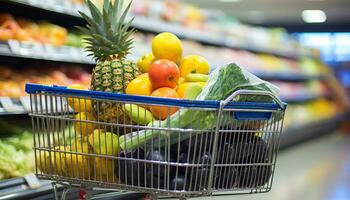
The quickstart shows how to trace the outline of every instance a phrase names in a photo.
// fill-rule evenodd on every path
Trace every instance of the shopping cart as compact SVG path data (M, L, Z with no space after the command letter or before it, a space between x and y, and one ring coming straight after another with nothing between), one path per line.
M166 196L182 198L227 194L242 194L268 192L271 188L286 105L268 92L260 91L238 90L223 101L197 101L160 98L68 89L64 87L26 84L26 92L30 94L32 123L34 135L34 146L36 173L39 178L51 180L55 183L89 189L94 187L115 189L121 191L131 191L147 193L153 197ZM242 95L253 95L271 99L270 103L248 102L236 102L236 97ZM148 114L145 108L157 109L163 120L153 120L149 123L144 122Z

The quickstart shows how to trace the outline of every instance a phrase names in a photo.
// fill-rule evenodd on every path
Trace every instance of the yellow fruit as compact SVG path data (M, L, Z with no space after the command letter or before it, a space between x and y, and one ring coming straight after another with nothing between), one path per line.
M207 83L205 82L197 82L200 86L205 87Z
M138 60L137 65L143 73L147 73L151 64L155 61L155 58L152 53L148 53L150 54L147 54L142 57Z
M119 155L118 154L119 146L117 145L118 143L118 135L114 134L110 132L106 132L102 129L96 129L89 137L88 139L89 143L92 147L95 154L115 156ZM96 172L95 176L97 180L101 181L116 182L117 179L114 177L113 179L113 174L114 168L113 163L113 159L108 159L99 157L95 157L94 162L92 166L94 172L95 171Z
M180 73L182 77L186 77L187 75L191 73L204 74L208 74L210 71L210 66L207 60L204 58L200 56L196 55L188 55L182 59L180 66Z
M133 95L139 95L146 96L150 96L152 92L152 85L148 77L137 77L128 84L126 90L126 94Z
M66 176L71 177L85 179L89 179L93 176L93 171L90 166L93 161L90 156L77 154L75 153L90 153L92 152L91 148L88 143L80 141L81 140L77 140L73 142L72 147L68 151L72 153L61 153L61 159L62 166L66 174Z
M95 171L95 180L100 181L102 181L110 183L116 183L118 179L116 173L113 177L114 169L114 167L117 167L114 164L113 159L103 158L99 157L95 157L92 164L92 170Z
M186 80L184 77L180 77L178 83L176 84L180 85L183 84Z
M71 98L67 98L68 104L75 112L89 112L92 110L91 101L92 100L87 99ZM74 84L67 87L69 89L83 90L87 90L87 88L79 84Z
M51 158L53 166L52 169L56 172L54 173L63 176L67 175L66 174L66 162L67 164L68 160L64 159L65 153L61 152L51 152ZM60 146L55 148L57 150L68 152L69 152L69 147L64 146Z
M118 135L114 134L110 132L106 132L102 129L95 129L92 134L89 135L88 140L90 145L92 146L94 153L99 154L110 155L117 156L118 154L119 146L117 145L118 143Z
M140 75L136 78L149 78L148 73L144 73Z
M156 60L163 59L167 59L173 61L177 63L181 61L182 55L183 50L181 42L177 36L173 34L168 32L164 32L157 35L152 41L152 52Z
M75 120L76 120L74 124L75 125L75 129L77 133L82 135L82 136L83 141L85 137L92 133L95 128L96 124L92 123L90 123L94 121L94 118L92 114L90 113L84 112L78 113L80 114L75 115ZM87 120L91 122L86 122L81 120Z
M179 88L176 89L176 91L180 97L180 98L184 98L184 95L186 90L190 83L188 82L184 82L186 83L183 83L177 87Z
M42 151L38 150L36 152L36 163L37 161L36 165L40 170L41 172L46 173L50 173L52 165L51 166L50 160L48 160L49 153L48 151L40 150Z

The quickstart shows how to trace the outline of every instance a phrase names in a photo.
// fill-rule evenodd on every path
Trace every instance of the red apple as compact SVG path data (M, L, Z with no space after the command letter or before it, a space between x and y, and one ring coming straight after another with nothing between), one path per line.
M160 59L152 63L150 67L148 72L150 81L151 81L153 89L155 90L159 88L164 87L174 88L176 87L180 77L180 72L178 66L172 61L164 59Z

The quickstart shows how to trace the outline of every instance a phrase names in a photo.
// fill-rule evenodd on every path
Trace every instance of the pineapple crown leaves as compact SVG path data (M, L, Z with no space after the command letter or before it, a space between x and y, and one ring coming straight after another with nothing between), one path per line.
M90 12L91 17L84 13L79 11L80 15L85 19L87 23L87 27L76 27L79 29L85 34L89 36L85 38L86 44L86 51L90 52L89 56L93 56L94 60L99 61L109 60L115 57L122 59L128 54L132 47L133 41L131 37L135 32L135 28L130 28L131 24L134 19L133 18L126 22L127 13L129 12L132 3L131 1L123 11L123 4L124 0L115 0L113 4L110 0L104 0L103 5L102 12L89 0L84 0Z

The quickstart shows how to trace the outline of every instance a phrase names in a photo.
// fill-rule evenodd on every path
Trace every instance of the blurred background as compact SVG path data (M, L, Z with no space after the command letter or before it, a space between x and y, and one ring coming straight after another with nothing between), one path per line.
M139 31L134 35L135 45L130 56L131 60L136 60L149 51L151 40L155 34L165 31L171 32L180 37L184 45L185 54L198 54L207 58L213 68L231 61L236 62L262 79L272 82L280 88L280 98L288 104L273 187L271 193L245 196L224 196L208 198L215 199L342 200L350 200L350 126L349 121L350 75L350 2L346 0L266 0L262 1L246 0L186 0L182 1L164 0L133 0L132 15L136 17L132 25ZM0 0L0 198L36 199L52 199L52 186L47 182L42 182L40 187L34 184L37 180L29 174L34 171L34 162L32 150L32 135L30 118L27 114L30 110L29 100L24 90L24 84L29 82L43 84L69 85L75 82L89 87L94 61L81 49L84 45L83 36L74 26L85 24L76 11L85 9L83 0ZM96 5L101 5L103 1L95 0Z

